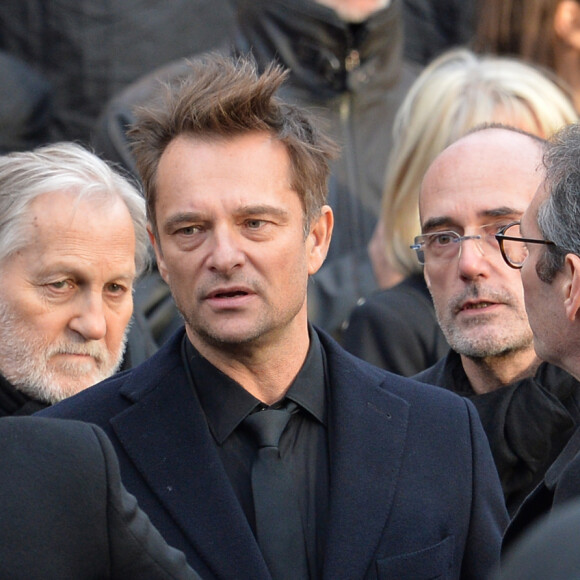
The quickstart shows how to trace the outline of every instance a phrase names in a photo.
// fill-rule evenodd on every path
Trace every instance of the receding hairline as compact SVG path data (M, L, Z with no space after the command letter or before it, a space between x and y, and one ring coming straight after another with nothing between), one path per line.
M509 136L517 140L521 139L526 142L530 143L537 152L538 162L538 167L542 166L542 158L546 141L542 138L518 129L505 126L486 126L475 127L475 128L449 145L437 155L426 171L422 181L421 190L422 191L425 177L430 174L432 169L438 166L449 158L456 155L462 151L471 151L471 147L479 145L490 147L501 147L510 148L511 144L507 143L504 139L495 140L498 135ZM518 153L523 150L519 148L515 150Z
M34 211L37 217L42 218L46 207L50 208L52 204L57 203L56 199L47 199L58 197L70 198L70 202L65 207L72 209L71 219L76 219L80 211L82 211L81 204L88 204L92 215L83 217L89 223L94 210L117 221L123 220L131 229L135 245L132 254L136 263L136 253L138 244L136 224L130 209L122 195L118 191L109 189L89 190L71 187L62 189L48 189L39 193L28 201L25 212L20 216L18 227L23 231L28 231L35 227L35 219L29 219ZM0 266L4 260L9 258L22 249L27 247L30 242L30 236L23 236L22 243L14 246L13 250L4 256L0 257ZM66 204L68 200L62 200ZM43 227L47 224L43 223Z
M521 138L532 145L528 151L536 150L535 161L536 159L535 171L543 170L543 157L545 140L525 131L510 127L493 125L477 127L455 141L443 150L432 162L424 174L419 191L419 209L424 197L425 185L436 170L465 151L469 153L472 159L477 153L472 150L473 146L477 146L490 148L498 145L510 148L510 144L503 140L495 141L499 132L509 135L519 140ZM522 152L522 148L515 149L518 154ZM513 160L511 156L507 159Z
M541 156L546 141L541 137L518 128L500 124L483 124L475 127L445 148L438 156L442 156L448 151L453 151L457 147L463 147L473 141L487 141L500 134L518 139L522 138L534 144ZM505 144L505 140L501 140L496 143L501 146Z

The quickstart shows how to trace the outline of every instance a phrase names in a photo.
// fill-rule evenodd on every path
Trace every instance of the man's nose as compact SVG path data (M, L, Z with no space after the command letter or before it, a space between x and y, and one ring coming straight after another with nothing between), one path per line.
M81 335L87 340L100 340L106 335L107 327L103 298L100 292L87 292L82 298L78 300L76 313L69 322L69 328Z
M240 234L227 227L215 228L212 234L212 242L208 259L208 264L210 268L221 272L228 272L244 263L244 254L241 248Z
M482 276L486 276L489 272L489 248L486 249L483 238L479 235L475 236L467 236L462 239L460 243L458 262L458 270L461 277L467 279L474 279Z

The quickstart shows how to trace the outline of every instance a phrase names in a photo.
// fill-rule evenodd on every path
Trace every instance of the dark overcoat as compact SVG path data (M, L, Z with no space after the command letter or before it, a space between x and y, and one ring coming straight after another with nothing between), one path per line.
M462 578L484 579L499 560L501 536L507 520L500 484L478 415L470 402L450 392L391 374L351 356L324 333L319 332L327 360L330 390L329 437L330 459L330 497L323 577L328 580ZM199 403L186 373L181 353L183 329L146 362L41 412L54 417L73 418L96 423L106 430L118 452L124 482L170 544L184 551L191 564L203 578L268 580L269 575L258 546L225 471Z

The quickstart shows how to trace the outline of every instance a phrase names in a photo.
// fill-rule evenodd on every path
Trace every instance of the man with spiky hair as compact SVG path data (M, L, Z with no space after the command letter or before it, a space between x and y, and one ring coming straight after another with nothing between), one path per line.
M181 548L202 578L350 578L485 577L498 561L500 539L507 517L489 448L473 405L456 395L389 374L347 354L328 335L309 324L307 316L307 283L326 258L333 227L333 212L326 202L329 165L336 148L302 109L287 104L275 95L288 74L274 64L260 75L252 59L212 55L192 62L189 74L168 89L163 100L141 110L131 132L137 164L146 191L150 235L160 272L170 289L186 324L152 358L135 368L43 413L98 423L110 435L119 455L124 482L171 545Z

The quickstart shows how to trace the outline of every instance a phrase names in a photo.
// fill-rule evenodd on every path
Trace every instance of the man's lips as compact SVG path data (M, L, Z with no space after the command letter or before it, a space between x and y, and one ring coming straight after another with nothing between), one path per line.
M213 308L217 310L229 310L241 308L250 303L257 294L247 286L233 286L231 287L223 287L217 288L209 292L205 296L205 302Z
M66 351L62 351L54 354L56 355L54 356L69 356L80 357L91 358L95 358L95 356L89 353L82 352Z
M249 289L241 287L233 287L231 288L220 288L213 291L207 294L206 298L211 300L218 299L229 299L241 297L250 295L252 293Z
M481 310L499 305L501 303L491 301L481 300L475 301L468 301L461 304L457 311L457 312L476 311Z

